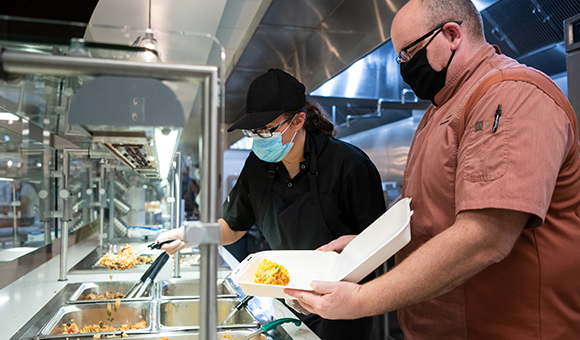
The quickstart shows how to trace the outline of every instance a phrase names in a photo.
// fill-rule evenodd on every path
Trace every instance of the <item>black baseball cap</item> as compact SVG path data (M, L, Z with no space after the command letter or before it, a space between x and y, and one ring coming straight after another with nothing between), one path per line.
M305 107L306 103L305 86L291 75L279 69L271 69L253 80L248 89L246 104L246 113L226 131L230 132L236 129L246 129L250 130L262 127L275 120L278 116L284 112Z

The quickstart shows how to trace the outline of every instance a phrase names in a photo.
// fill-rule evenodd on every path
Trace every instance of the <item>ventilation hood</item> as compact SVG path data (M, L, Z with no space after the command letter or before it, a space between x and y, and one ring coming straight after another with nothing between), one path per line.
M428 102L417 101L410 89L401 79L390 39L390 25L396 13L407 1L362 1L358 0L330 1L294 1L274 0L239 60L226 84L226 122L231 125L243 114L245 107L245 96L247 88L253 79L271 67L281 68L293 74L304 83L313 100L319 102L340 127L339 137L362 131L408 117L414 109L421 110L428 106ZM485 35L488 42L499 46L503 53L552 76L566 72L566 55L563 42L563 21L580 12L580 0L473 0L482 15ZM232 132L228 135L230 144L241 138L241 133Z

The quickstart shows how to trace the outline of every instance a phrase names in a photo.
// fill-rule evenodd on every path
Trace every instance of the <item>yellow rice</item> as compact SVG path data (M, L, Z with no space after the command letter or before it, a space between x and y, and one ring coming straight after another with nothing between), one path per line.
M260 264L257 271L255 275L254 283L268 284L285 286L289 284L290 280L290 277L287 269L281 265L268 259L264 259Z

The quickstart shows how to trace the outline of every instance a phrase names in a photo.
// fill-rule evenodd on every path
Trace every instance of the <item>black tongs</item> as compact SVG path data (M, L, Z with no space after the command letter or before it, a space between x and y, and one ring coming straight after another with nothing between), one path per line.
M177 240L172 239L171 240L167 240L160 242L154 242L148 245L149 248L153 250L154 249L161 249L162 246L166 244L170 243Z
M170 257L165 251L156 258L156 259L146 271L135 285L133 285L126 295L124 299L136 298L140 298L144 293L149 286L154 280L159 272L163 267Z

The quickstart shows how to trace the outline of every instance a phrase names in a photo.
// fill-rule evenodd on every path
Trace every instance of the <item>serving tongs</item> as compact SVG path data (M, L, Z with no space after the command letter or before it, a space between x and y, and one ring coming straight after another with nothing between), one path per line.
M261 334L266 333L270 330L275 329L280 325L282 324L289 323L293 323L297 326L300 326L302 322L301 321L300 319L292 318L281 318L268 323L264 325L257 331L250 334L246 336L244 336L242 340L248 340L253 338Z
M162 246L166 244L170 243L177 240L173 239L168 239L170 240L166 240L159 242L154 242L148 245L147 247L153 250L154 249L161 249Z
M170 257L170 255L165 252L160 254L142 276L137 283L134 284L128 292L125 297L125 299L136 298L140 298L153 281Z
M246 305L251 298L254 296L246 295L242 300L238 302L238 303L233 309L226 317L222 322L221 325L225 325L230 318L239 310Z

